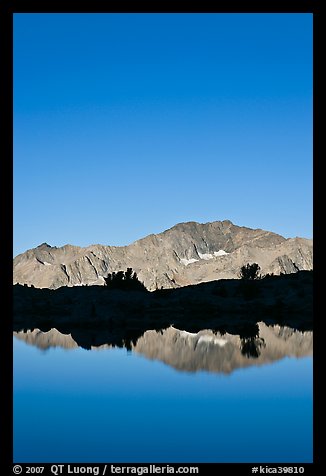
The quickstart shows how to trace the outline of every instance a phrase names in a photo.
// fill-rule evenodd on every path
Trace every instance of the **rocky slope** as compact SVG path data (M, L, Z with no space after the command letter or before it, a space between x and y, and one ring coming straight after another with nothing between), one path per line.
M14 258L13 269L13 282L43 288L55 289L62 286L70 286L103 284L108 272L123 270L132 267L149 290L160 288L171 288L220 279L237 278L241 266L249 262L258 262L263 273L286 274L302 270L309 270L313 268L312 253L312 240L300 238L287 239L277 234L267 231L237 226L226 220L203 224L192 222L179 224L157 235L152 234L127 246L121 247L94 245L83 248L67 245L60 248L52 247L45 243Z
M210 330L203 330L197 333L192 333L177 329L172 326L160 332L149 330L144 333L131 348L132 351L143 355L147 358L161 361L179 370L193 372L204 370L207 371L228 374L239 368L270 363L286 357L300 357L312 355L313 349L313 335L312 331L301 332L284 326L266 326L263 322L259 322L259 337L252 341L258 354L254 357L247 354L244 340L238 335L214 333ZM54 347L60 347L66 349L78 348L78 344L71 335L65 335L54 329L44 333L36 329L28 332L14 332L14 336L20 340L44 350ZM109 349L111 345L105 344L91 349Z

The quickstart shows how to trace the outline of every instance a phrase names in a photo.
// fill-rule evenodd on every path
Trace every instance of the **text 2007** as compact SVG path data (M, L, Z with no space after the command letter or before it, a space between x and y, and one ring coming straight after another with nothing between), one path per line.
M25 469L26 474L39 474L43 473L44 469L44 467L26 467Z

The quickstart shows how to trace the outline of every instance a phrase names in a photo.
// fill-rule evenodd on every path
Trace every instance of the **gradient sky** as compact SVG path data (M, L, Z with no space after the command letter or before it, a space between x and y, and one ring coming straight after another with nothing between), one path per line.
M238 225L267 229L287 236L312 237L312 14L14 14L14 256L45 241L54 247L69 243L82 246L91 244L124 245L149 234L161 232L179 222L192 221L204 222L227 219Z

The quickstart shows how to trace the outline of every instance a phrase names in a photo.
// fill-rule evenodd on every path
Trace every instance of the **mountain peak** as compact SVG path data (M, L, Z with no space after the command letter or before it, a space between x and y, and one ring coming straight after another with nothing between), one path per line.
M230 220L226 219L227 220L223 220L222 223L226 225L233 225L233 224Z
M36 287L45 287L54 289L61 286L102 285L108 273L117 272L131 267L149 290L179 287L220 279L237 279L241 266L254 262L260 266L262 274L294 273L300 270L312 270L312 242L298 239L287 240L279 235L269 231L234 225L230 220L224 220L205 223L190 221L177 224L173 227L158 234L149 235L127 246L115 247L100 245L83 248L71 245L66 245L60 248L43 243L33 250L28 251L14 259L14 283L32 284Z
M52 248L50 244L49 246L49 244L45 242L37 246L37 249Z

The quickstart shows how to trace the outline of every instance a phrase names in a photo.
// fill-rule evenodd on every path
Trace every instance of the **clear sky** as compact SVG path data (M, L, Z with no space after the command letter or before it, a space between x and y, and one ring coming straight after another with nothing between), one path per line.
M14 14L14 256L45 241L55 247L68 243L81 246L92 244L124 245L151 233L158 233L182 221L204 222L227 219L238 225L267 229L287 236L312 237L312 14Z

